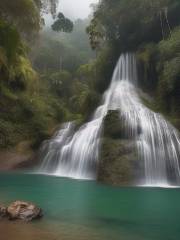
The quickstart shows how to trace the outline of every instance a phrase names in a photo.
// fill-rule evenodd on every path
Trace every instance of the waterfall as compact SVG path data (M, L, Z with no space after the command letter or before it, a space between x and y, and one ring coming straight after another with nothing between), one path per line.
M134 54L127 53L121 55L115 68L110 86L104 94L102 99L102 103L95 112L90 122L86 123L77 131L73 132L73 123L67 123L49 142L45 142L42 148L44 155L42 164L40 168L40 172L49 173L56 175L83 179L88 178L92 179L96 178L96 172L101 144L101 138L103 127L103 121L109 110L118 110L121 118L124 120L125 130L127 134L135 139L139 156L139 160L144 162L145 182L146 185L169 185L169 178L173 177L174 181L178 184L180 183L180 168L179 164L180 150L180 145L179 132L159 114L152 111L143 104L138 93L138 83L136 61Z

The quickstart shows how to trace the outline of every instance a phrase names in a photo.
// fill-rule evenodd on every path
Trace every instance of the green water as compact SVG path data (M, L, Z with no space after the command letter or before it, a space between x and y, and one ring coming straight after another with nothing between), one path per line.
M118 188L100 185L92 181L82 181L46 176L19 174L0 174L0 202L8 203L18 199L23 200L31 201L36 203L44 209L44 218L40 221L32 224L39 225L47 231L51 231L56 234L56 238L51 240L59 240L63 239L72 240L76 239L91 240L98 239L107 240L180 240L180 189L126 188Z

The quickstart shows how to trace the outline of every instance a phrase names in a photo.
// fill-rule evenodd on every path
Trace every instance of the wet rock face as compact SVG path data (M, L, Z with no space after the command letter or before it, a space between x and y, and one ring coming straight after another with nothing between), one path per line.
M5 217L5 216L9 218L9 220L16 220L31 221L35 219L41 218L43 216L42 211L42 209L41 209L35 205L31 203L21 201L18 201L14 202L7 207L5 212L7 213L3 216Z
M102 139L102 144L101 148L100 159L98 169L98 180L103 183L115 185L120 186L134 185L141 181L143 177L144 171L144 166L142 166L142 161L139 161L137 151L135 139L131 138L130 140L125 133L124 125L121 120L119 116L120 116L118 111L109 111L104 122L104 135Z

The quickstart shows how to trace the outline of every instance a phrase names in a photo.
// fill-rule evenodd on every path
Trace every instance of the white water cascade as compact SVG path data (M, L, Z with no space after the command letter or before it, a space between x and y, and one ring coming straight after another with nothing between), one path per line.
M138 87L136 62L135 55L126 53L120 56L119 60L114 71L111 83L108 89L104 94L101 106L97 108L91 120L74 133L74 123L66 123L63 128L49 141L44 144L42 148L43 156L43 161L39 172L75 178L84 179L88 178L92 179L96 178L96 169L98 162L101 141L100 141L103 128L103 120L109 110L119 110L120 116L124 118L124 123L126 133L135 138L139 156L139 161L144 161L145 181L145 185L155 185L160 186L169 184L169 176L172 176L176 184L180 184L180 167L179 163L180 153L180 145L179 132L159 114L155 113L144 106L138 94Z

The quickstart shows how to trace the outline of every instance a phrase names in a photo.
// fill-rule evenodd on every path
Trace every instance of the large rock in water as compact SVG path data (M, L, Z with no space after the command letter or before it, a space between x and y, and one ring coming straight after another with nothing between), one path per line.
M104 121L104 134L102 138L102 144L101 148L100 159L98 169L98 181L108 184L120 186L134 185L140 182L143 177L144 173L144 167L142 162L138 158L136 144L135 139L129 138L125 132L124 125L124 120L120 118L120 115L118 111L109 111Z
M16 220L31 221L35 219L41 218L43 216L42 211L42 209L31 203L26 202L22 201L16 201L9 205L9 206L6 211L7 215L10 220Z

